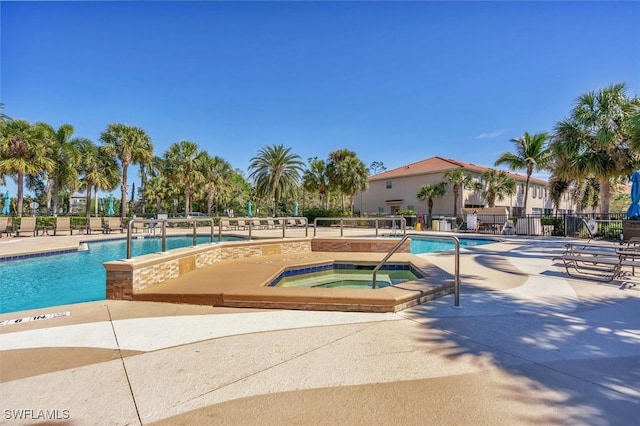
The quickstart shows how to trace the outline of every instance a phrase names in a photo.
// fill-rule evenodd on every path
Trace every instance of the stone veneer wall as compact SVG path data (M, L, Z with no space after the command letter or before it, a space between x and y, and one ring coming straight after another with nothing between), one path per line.
M251 242L238 242L218 244L173 250L165 254L151 254L135 258L129 261L123 260L103 263L106 270L106 287L107 299L118 300L132 300L133 293L152 285L160 283L197 269L225 260L311 251L311 242L308 238L303 240L287 240Z
M312 251L337 252L381 252L388 253L398 242L398 240L392 239L348 239L340 238L336 239L314 238L311 243ZM408 239L397 252L400 253L410 253L410 242Z

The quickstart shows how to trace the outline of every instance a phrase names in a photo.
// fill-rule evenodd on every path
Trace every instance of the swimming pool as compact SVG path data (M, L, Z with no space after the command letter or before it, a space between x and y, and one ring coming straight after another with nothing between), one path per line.
M419 254L450 250L454 249L455 245L453 241L446 240L430 240L426 237L419 239L411 239L410 246L410 250L412 254ZM488 244L496 242L494 240L475 238L463 238L459 238L461 248Z
M88 242L89 250L6 262L0 262L0 313L4 313L67 304L100 300L104 300L106 296L106 272L103 266L103 262L126 258L126 239L102 242ZM161 238L148 238L132 240L132 257L161 251ZM167 249L172 249L191 246L193 242L193 237L167 237ZM210 242L210 236L197 237L197 244L205 244ZM223 237L223 241L238 241L243 239L238 237Z

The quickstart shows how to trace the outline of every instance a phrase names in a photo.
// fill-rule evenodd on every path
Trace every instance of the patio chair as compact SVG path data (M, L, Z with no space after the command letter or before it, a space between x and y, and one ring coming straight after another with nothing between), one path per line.
M228 230L237 229L237 226L231 224L230 220L226 219L222 219L220 223L223 230Z
M124 228L122 225L122 220L119 218L107 218L106 221L105 227L105 231L106 233L110 233L112 231L118 230L122 233L124 232Z
M102 218L98 217L90 217L89 219L89 223L87 227L87 233L91 235L94 231L97 232L104 233L104 227Z
M12 226L12 218L10 217L0 217L0 237L1 239L3 233L7 235L8 236L12 235L13 231Z
M73 231L71 227L71 222L70 217L56 217L56 222L54 228L54 236L58 235L61 232L69 232L71 236L73 232Z
M32 234L32 236L36 236L37 234L36 221L36 217L21 217L19 228L16 231L16 236L21 236L21 234Z

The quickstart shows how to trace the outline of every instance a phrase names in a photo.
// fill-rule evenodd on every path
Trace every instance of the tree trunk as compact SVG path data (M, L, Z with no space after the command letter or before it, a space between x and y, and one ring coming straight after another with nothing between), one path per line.
M87 185L86 199L85 214L88 218L90 216L91 210L91 191L92 189L90 185ZM97 202L97 197L96 199L96 204Z
M58 210L59 190L59 185L57 180L54 180L53 185L53 195L52 193L53 201L53 217L57 216Z
M454 193L454 216L457 217L458 211L457 201L460 196L460 189L458 185L456 184L453 189Z
M525 186L524 205L524 214L526 217L527 211L528 193L529 189L529 185L530 175L527 175Z
M600 211L603 219L608 219L610 208L611 188L610 183L608 178L599 178L600 192L600 199L601 207Z
M128 185L127 184L127 176L128 164L123 163L122 166L123 173L122 171L121 194L121 217L123 220L126 216L127 194Z
M24 200L23 200L24 178L24 173L19 172L17 178L17 215L21 217L23 216L23 204Z

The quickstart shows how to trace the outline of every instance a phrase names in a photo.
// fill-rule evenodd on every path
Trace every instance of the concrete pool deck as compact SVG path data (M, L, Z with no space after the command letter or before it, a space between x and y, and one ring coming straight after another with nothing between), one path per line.
M69 312L69 316L0 326L0 424L37 424L56 416L52 424L330 424L636 424L640 413L640 291L631 287L567 278L562 267L551 261L567 241L553 238L508 238L499 243L466 249L461 257L461 307L455 308L452 295L395 313L325 312L220 308L150 302L101 301L0 315L0 321L49 313ZM450 275L452 267L451 253L419 255ZM6 244L0 239L0 252L12 244L31 244L40 250L45 240L68 237L38 237ZM239 267L237 274L241 280L246 271Z

